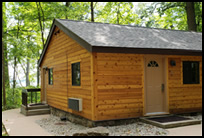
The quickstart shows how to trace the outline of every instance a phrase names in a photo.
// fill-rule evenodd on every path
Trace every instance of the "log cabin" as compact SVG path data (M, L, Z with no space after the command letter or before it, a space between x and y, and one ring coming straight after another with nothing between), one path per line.
M41 101L56 109L79 116L92 121L99 121L124 119L165 114L170 114L194 112L202 112L202 33L196 32L174 30L150 28L126 25L121 25L102 23L79 21L60 19L54 19L43 51L38 62L41 74Z

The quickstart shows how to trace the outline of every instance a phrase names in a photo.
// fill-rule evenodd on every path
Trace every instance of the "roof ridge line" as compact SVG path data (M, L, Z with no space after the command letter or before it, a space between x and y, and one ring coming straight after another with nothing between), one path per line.
M164 30L173 31L179 31L193 33L201 33L202 35L202 32L198 32L185 30L175 30L171 29L159 28L147 27L141 26L135 25L137 26L133 25L129 25L117 24L110 23L96 22L85 21L81 20L77 20L63 19L57 19L59 20L63 20L77 22L94 23L92 24L104 24L111 25L120 26L135 27L136 29L136 27L140 28L149 29Z

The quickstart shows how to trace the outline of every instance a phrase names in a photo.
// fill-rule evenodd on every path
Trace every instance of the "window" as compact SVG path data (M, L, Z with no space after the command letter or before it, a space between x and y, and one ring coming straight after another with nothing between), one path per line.
M183 84L199 84L199 62L193 61L183 61Z
M53 68L50 68L48 71L48 79L49 81L48 80L49 85L53 85Z
M147 66L150 67L158 67L159 66L157 62L155 61L150 61Z
M80 62L76 62L78 63L73 63L72 66L72 86L80 86Z

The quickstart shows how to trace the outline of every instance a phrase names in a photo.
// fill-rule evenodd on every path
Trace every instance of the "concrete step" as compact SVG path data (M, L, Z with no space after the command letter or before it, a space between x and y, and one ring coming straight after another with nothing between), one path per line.
M166 129L168 128L172 128L191 125L201 124L201 121L199 120L190 119L186 120L177 121L167 122L163 122L163 123L156 121L150 119L152 118L156 118L154 117L141 117L140 120L145 123L146 123L159 127ZM159 117L163 117L174 116L172 115L168 115L164 116L156 116Z
M42 109L38 109L28 110L27 115L27 116L36 115L49 114L50 114L50 109L49 108L46 108Z
M44 105L32 105L34 106L28 105L27 109L29 110L38 109L48 108L50 107L46 104L42 104Z
M21 105L21 113L25 115L26 116L37 115L46 114L50 114L50 109L48 105L42 105L28 106L26 110L26 107L23 105Z

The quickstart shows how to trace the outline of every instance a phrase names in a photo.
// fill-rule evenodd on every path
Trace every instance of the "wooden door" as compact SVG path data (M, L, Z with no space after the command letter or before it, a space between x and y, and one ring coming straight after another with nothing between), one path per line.
M163 58L160 56L150 56L145 58L145 102L146 104L145 109L146 115L154 115L163 114L165 111L165 101L166 103L165 97L165 93L164 74L165 76L164 69L164 58Z

